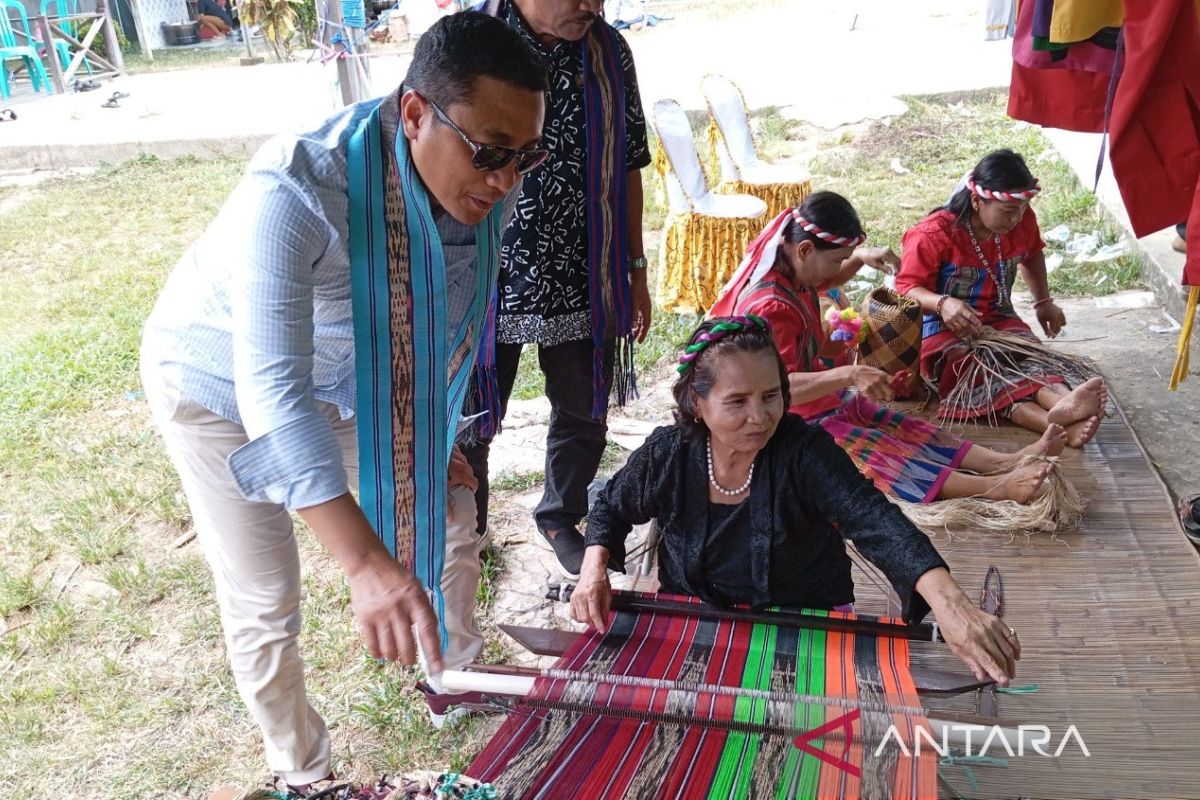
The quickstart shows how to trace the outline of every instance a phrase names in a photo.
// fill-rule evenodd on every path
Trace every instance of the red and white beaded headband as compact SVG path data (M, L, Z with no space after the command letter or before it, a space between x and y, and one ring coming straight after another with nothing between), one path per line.
M829 243L845 247L856 247L866 241L866 235L864 234L852 238L833 234L824 230L815 224L803 218L798 209L792 209L792 216L795 222L805 231Z
M974 194L985 200L995 200L1008 202L1019 201L1029 201L1042 190L1035 178L1032 188L1021 191L1003 191L989 189L978 185L973 178L968 178L967 186Z

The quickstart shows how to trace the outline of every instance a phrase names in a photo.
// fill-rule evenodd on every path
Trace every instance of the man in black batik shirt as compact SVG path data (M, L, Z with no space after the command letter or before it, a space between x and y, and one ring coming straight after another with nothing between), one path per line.
M623 389L632 366L627 343L643 340L650 324L651 306L642 245L642 188L640 170L651 162L631 51L627 43L600 18L602 0L493 0L480 8L502 17L531 43L547 64L551 86L541 144L552 152L546 164L525 176L511 222L503 235L498 296L495 360L502 409L507 407L524 344L536 344L552 410L546 449L545 492L533 515L540 534L550 542L566 574L577 575L584 547L577 525L587 512L587 485L594 479L605 445L607 400L615 379ZM618 223L611 273L590 250L589 231L594 232L598 194L588 189L597 185L594 160L610 146L625 190L607 192L607 214ZM623 142L612 134L597 145L598 125L588 126L588 120L600 118L589 83L606 46L614 84L624 93L623 119L615 119L611 130L623 130ZM480 482L478 501L480 534L486 529L488 440L467 451ZM625 299L625 330L597 287L602 268ZM596 320L595 304L607 312Z

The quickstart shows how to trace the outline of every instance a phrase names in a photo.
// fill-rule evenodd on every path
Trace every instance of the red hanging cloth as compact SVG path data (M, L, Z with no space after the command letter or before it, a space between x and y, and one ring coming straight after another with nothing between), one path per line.
M1188 253L1183 280L1184 285L1200 286L1200 151L1200 21L1195 0L1126 0L1124 33L1125 65L1114 96L1110 123L1110 161L1136 236L1142 236L1188 220Z

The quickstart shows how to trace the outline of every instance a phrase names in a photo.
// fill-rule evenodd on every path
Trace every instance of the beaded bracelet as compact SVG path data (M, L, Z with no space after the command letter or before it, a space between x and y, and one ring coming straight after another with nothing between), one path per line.
M937 302L935 309L935 314L940 318L942 315L942 310L945 302L949 299L949 295L943 294Z
M1047 297L1037 300L1032 303L1032 308L1036 309L1043 305L1053 302L1053 296L1047 296Z

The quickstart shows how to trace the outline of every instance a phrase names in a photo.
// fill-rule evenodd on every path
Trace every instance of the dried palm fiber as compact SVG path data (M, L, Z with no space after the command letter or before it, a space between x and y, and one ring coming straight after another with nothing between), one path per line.
M1042 384L1044 375L1058 375L1073 387L1099 374L1096 366L1088 359L1056 350L1030 336L1021 336L983 325L973 337L961 343L970 350L962 360L959 377L952 389L941 397L939 417L949 420L958 412L976 407L975 400L981 395L995 397L1021 379ZM990 410L983 418L991 424L997 424L999 414Z
M918 377L922 335L921 310L919 303L886 287L877 287L863 299L861 310L865 333L858 346L858 363L878 368L892 375L907 371L909 378L902 383L893 382L893 388L898 398L911 398L923 385Z
M1051 471L1031 502L1024 505L1011 500L996 501L980 497L955 498L920 504L894 500L913 523L922 527L941 527L954 537L977 531L1009 535L1058 534L1077 530L1087 503L1061 468L1057 460L1039 456L1025 456L1017 464L1017 469L1033 463L1051 463ZM1009 471L992 473L999 478Z

